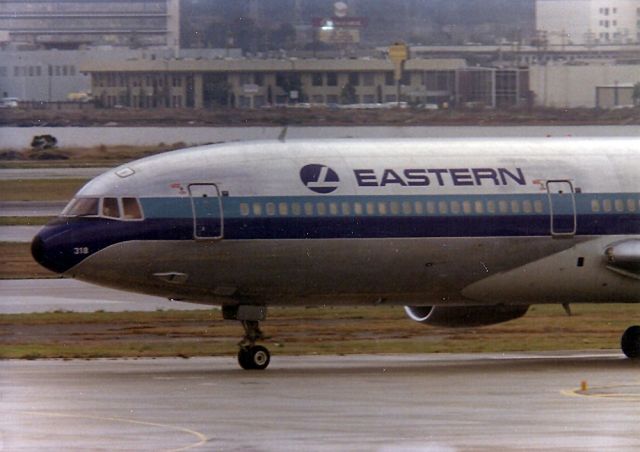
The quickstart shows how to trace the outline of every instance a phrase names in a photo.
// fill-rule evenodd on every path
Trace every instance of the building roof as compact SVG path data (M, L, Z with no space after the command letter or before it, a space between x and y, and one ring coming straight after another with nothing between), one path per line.
M138 59L134 60L110 61L96 61L81 65L80 71L88 73L99 72L245 72L308 72L317 71L321 72L332 71L393 71L393 65L391 61L383 59L164 59L160 60ZM454 70L466 67L465 59L453 58L442 59L413 59L405 61L405 70Z

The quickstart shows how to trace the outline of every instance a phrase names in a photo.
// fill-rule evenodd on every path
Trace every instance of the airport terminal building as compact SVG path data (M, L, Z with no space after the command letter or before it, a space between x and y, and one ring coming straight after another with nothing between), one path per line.
M311 105L362 104L370 105L402 101L452 107L465 103L495 107L511 105L521 105L526 102L529 94L528 69L468 68L464 59L413 59L406 61L399 91L394 76L392 61L384 59L273 59L269 60L233 59L201 60L196 59L138 60L87 64L80 69L91 75L93 94L99 105L106 108L117 106L137 108L214 108L219 107L256 108L304 103Z

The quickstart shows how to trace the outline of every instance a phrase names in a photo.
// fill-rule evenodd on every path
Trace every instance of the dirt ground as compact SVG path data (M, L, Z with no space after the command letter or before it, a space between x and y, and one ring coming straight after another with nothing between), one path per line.
M115 125L140 126L269 126L300 125L304 126L363 125L413 126L424 125L500 125L572 124L633 125L640 124L640 107L616 110L536 108L532 109L512 109L440 110L434 111L405 108L363 110L320 108L277 108L261 110L223 109L212 110L198 109L156 109L152 110L124 109L44 110L10 109L0 110L0 126L92 126Z

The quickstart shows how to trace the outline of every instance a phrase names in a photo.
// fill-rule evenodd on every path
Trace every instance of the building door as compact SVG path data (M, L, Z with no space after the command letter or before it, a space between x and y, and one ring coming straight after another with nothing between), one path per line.
M548 180L546 184L549 199L550 221L550 231L552 236L557 237L575 236L577 226L575 196L573 185L569 180Z
M194 239L219 239L223 237L223 218L222 201L216 184L189 184L189 191L191 199L194 225Z

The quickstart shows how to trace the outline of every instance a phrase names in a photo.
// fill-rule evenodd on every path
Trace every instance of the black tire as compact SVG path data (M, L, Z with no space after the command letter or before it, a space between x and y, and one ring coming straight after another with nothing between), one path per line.
M242 369L249 370L253 369L252 365L252 361L249 348L243 348L245 347L239 349L238 356L238 362Z
M254 346L249 349L249 352L252 369L259 370L263 370L267 368L270 362L270 353L266 347L260 346Z
M621 341L621 348L623 352L628 358L635 359L640 359L640 326L636 325L637 326L632 326L627 329L622 336Z

